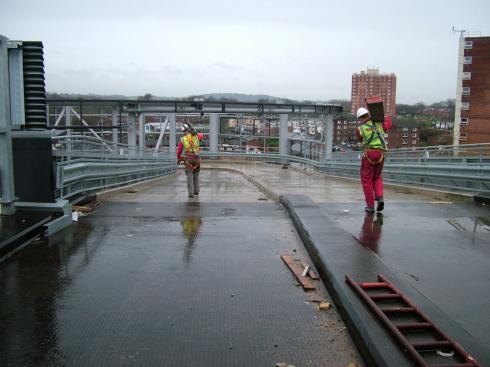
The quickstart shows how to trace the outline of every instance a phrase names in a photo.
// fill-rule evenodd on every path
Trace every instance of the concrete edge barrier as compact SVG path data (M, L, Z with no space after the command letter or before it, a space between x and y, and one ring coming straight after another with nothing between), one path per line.
M303 195L281 195L279 201L284 206L342 317L346 323L357 346L367 366L393 367L414 366L395 341L345 281L345 276L349 275L356 281L375 281L377 274L383 274L393 283L442 329L450 335L484 366L490 362L488 348L484 346L429 299L413 286L407 276L383 263L382 259L358 244L354 237L329 218L311 199Z
M242 176L249 182L255 186L270 199L275 202L279 202L279 195L277 194L273 191L269 189L256 179L254 177L247 174L238 169L231 168L215 167L203 167L200 169L217 170L226 171L240 174Z

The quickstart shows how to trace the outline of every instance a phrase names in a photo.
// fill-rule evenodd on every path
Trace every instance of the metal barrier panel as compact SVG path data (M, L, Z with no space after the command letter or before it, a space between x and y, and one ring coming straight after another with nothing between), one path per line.
M156 152L152 150L120 144L116 144L91 137L74 136L53 137L53 153L56 163L56 198L70 198L81 193L93 192L134 183L170 174L176 172L176 164L175 157L169 152Z

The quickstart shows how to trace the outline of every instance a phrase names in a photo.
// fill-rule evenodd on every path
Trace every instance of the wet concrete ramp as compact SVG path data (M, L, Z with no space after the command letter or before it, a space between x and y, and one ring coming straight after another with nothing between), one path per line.
M359 358L336 311L318 311L302 289L294 286L291 274L281 261L279 254L296 249L300 254L302 246L287 215L278 204L264 201L262 194L239 175L203 172L203 187L200 199L187 201L184 186L174 192L183 183L183 175L179 175L149 189L125 194L130 200L125 201L119 196L101 206L66 231L48 241L37 241L0 265L0 283L3 291L0 297L0 365L5 366L273 366L280 361L299 366L345 366ZM208 201L211 197L238 198L242 187L247 194L243 201L226 202ZM174 198L163 201L162 196ZM221 177L228 181L220 184Z

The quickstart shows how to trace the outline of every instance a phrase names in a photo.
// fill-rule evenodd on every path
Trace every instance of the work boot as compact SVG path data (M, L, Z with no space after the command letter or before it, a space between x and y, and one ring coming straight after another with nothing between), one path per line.
M194 198L194 195L193 194L189 194L188 197L190 198Z
M365 210L366 213L374 213L375 211L375 209L374 208L366 207Z
M199 192L194 192L195 197L196 196L199 196Z
M382 197L376 199L378 203L377 205L377 209L375 209L379 212L383 211L384 207L384 202Z

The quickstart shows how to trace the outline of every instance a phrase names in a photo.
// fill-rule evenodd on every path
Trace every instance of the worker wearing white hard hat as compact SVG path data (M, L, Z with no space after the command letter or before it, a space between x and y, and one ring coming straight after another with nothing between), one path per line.
M357 110L356 114L358 121L362 124L356 129L357 137L362 141L363 149L363 156L361 164L360 175L366 203L365 212L370 213L375 213L374 203L377 202L377 206L376 210L380 213L384 209L383 186L382 172L384 161L384 153L386 149L385 132L392 128L392 122L389 116L386 115L383 122L373 122L368 109L362 107Z

